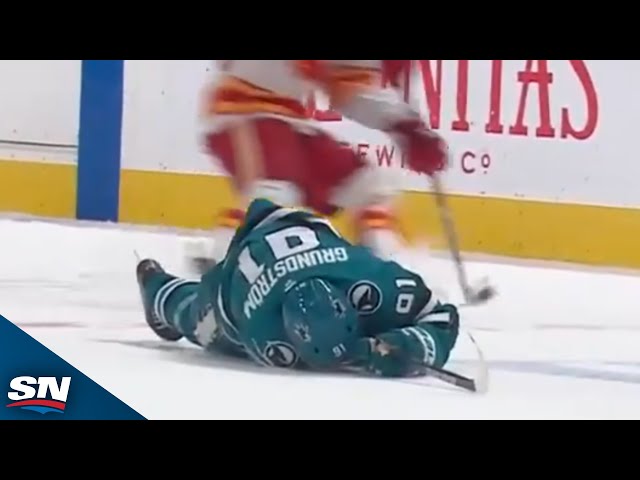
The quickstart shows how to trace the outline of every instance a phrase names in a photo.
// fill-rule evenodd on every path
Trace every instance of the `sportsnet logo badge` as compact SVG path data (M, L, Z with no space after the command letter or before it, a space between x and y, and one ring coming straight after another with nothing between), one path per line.
M40 377L36 378L27 376L21 376L13 379L10 383L10 390L7 397L14 402L5 405L8 408L17 408L34 411L43 414L52 412L59 413L64 413L70 386L71 377L63 377L59 380L54 377Z

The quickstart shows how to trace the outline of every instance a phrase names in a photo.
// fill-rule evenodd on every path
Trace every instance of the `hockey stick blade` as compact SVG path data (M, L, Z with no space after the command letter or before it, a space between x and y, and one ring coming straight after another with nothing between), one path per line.
M425 367L427 374L432 377L474 393L479 393L478 383L474 379L466 377L448 370L431 367Z
M483 394L487 393L489 388L489 372L488 365L485 358L483 353L474 337L471 333L467 332L467 334L476 349L476 352L478 356L478 369L477 376L475 381L476 391Z
M470 306L483 304L494 298L498 294L495 288L489 284L488 280L485 277L482 281L472 286L467 286L464 291L464 300L465 298L464 306Z
M488 367L482 352L474 337L469 332L468 335L475 347L478 355L478 371L475 379L444 369L432 367L424 366L425 372L430 376L452 385L474 393L485 394L488 392L489 384L489 374Z

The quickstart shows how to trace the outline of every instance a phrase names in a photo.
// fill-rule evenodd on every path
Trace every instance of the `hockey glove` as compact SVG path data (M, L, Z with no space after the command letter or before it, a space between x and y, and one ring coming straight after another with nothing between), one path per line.
M389 132L394 139L401 145L407 154L409 165L412 169L418 172L427 174L431 176L447 167L448 159L448 148L444 139L434 131L429 129L420 120L405 120L395 124Z
M385 377L406 377L424 374L424 366L443 367L449 359L450 353L455 346L459 331L459 316L456 308L452 305L440 305L430 314L422 318L417 325L389 331L372 338L366 338L360 339L354 352L359 364L369 371L377 375Z

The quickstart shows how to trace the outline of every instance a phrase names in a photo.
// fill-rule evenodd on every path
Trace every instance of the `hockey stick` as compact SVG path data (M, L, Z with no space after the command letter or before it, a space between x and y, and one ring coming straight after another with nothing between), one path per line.
M432 180L436 202L440 216L440 218L447 240L449 249L453 257L459 283L462 290L466 303L472 305L478 304L486 302L495 296L496 292L494 288L489 285L480 285L473 287L469 284L460 251L458 237L455 228L450 209L446 200L446 195L439 176L433 175Z
M451 371L443 369L439 369L432 367L425 367L426 371L428 375L468 391L475 393L481 393L477 381L472 378L466 377Z
M457 373L444 369L426 366L423 366L427 375L474 393L487 393L489 385L489 374L488 367L483 354L477 343L472 335L469 332L468 335L475 347L479 357L478 364L478 373L475 379L461 375Z

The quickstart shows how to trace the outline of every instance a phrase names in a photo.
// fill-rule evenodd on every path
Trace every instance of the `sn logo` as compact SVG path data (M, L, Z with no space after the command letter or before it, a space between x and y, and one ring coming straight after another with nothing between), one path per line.
M62 377L60 381L55 377L40 377L36 378L27 376L21 376L13 379L10 383L11 390L8 394L8 398L14 402L5 406L9 408L18 408L35 411L44 415L49 412L64 413L70 387L71 377ZM37 389L32 386L31 385L37 386Z

